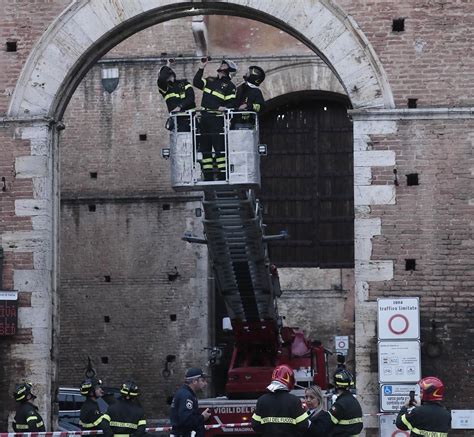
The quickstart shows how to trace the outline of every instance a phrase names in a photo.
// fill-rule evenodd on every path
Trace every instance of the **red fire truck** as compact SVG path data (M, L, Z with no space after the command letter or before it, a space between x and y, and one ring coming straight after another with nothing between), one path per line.
M177 191L203 191L204 237L187 235L183 238L189 242L207 244L214 274L216 286L223 298L232 327L234 344L225 387L226 397L203 401L199 405L213 409L211 424L245 423L249 421L257 398L265 392L275 365L286 364L294 369L297 385L300 389L316 383L324 390L328 386L326 351L320 343L308 341L300 329L283 326L275 301L281 294L277 269L271 264L268 254L268 243L273 240L287 237L284 233L277 235L266 235L264 231L262 209L254 190L260 186L260 156L266 154L266 145L259 144L258 118L254 112L222 112L225 129L222 133L225 144L226 167L225 180L204 181L200 164L202 157L198 146L203 133L199 129L199 112L191 111L184 114L175 114L174 118L187 117L186 124L175 120L169 149L164 149L161 154L166 158L170 158L172 186ZM208 435L251 434L251 427L225 427L210 431ZM232 121L235 116L246 120L246 125L237 124ZM180 131L177 126L190 125L189 131Z

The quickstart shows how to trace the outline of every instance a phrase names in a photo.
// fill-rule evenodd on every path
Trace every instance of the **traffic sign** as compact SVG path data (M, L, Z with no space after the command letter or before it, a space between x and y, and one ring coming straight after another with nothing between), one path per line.
M419 304L419 297L412 298L402 298L394 299L378 298L378 340L399 340L420 339Z
M408 340L404 341L379 341L378 346L379 370L379 383L394 383L403 382L407 383L420 381L421 375L421 371L420 342L417 340Z
M349 337L347 336L335 336L335 345L336 353L344 355L348 355L347 354L349 347Z
M380 437L410 437L410 431L403 431L398 429L395 424L396 419L397 415L393 414L394 415L383 415L379 417Z
M415 391L415 395L419 398L420 394L420 389L418 384L380 384L380 410L383 412L396 412L400 411L401 407L405 404L409 396L409 391Z

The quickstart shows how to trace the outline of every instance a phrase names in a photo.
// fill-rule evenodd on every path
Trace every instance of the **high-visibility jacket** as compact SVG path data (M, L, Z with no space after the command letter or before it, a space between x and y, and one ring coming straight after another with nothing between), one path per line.
M185 384L177 390L172 401L170 413L170 420L172 427L172 433L173 435L189 437L193 431L196 433L196 437L204 437L205 433L204 420L204 416L199 412L198 405L198 400L194 392L188 385Z
M166 80L160 75L157 81L158 89L160 93L163 97L166 103L168 111L170 112L179 106L183 112L195 108L195 97L192 85L185 79L175 81L171 83Z
M31 403L27 401L26 402L22 402L18 404L12 427L15 432L38 432L45 431L45 426L42 418L38 412L38 407Z
M276 391L262 395L257 401L256 408L252 417L252 426L255 432L261 433L263 437L284 437L297 436L309 428L308 414L303 409L301 400L297 397L284 390L278 390Z
M235 106L236 110L239 110L239 107L244 104L247 106L245 110L249 111L253 111L258 113L264 109L265 102L261 90L256 86L245 82L239 86L236 91L236 99Z
M358 436L363 428L363 420L361 407L358 401L349 390L344 390L338 397L330 409L329 413L333 424L332 437L347 437Z
M128 436L139 437L145 435L146 421L143 408L135 400L120 398L114 404L110 405L104 417L109 421L110 427L115 437L123 437Z
M435 437L447 437L451 426L451 416L450 412L437 402L424 402L419 406L409 409L402 407L396 419L396 426L402 430L409 430L412 437L418 436Z
M193 81L193 85L197 88L203 91L201 106L205 109L213 111L217 110L220 107L233 108L235 104L236 88L234 84L229 77L225 76L223 78L215 77L208 77L203 79L203 75L204 69L200 68L195 75Z
M79 424L82 430L88 431L91 430L102 430L104 435L104 436L108 437L112 436L112 432L110 428L109 422L105 416L105 414L101 412L97 401L89 397L88 397L82 406L80 412L80 419Z

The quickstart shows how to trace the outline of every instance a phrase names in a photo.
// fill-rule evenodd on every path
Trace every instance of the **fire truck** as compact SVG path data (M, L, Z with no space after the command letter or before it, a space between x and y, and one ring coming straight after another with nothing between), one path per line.
M263 222L262 207L254 191L260 187L260 160L267 152L267 146L259 143L259 127L257 114L249 111L227 111L214 116L223 117L224 130L220 134L224 139L226 163L225 180L204 180L200 163L203 158L198 146L205 133L199 129L200 111L193 110L185 113L171 115L170 147L162 150L162 156L170 160L172 188L177 191L203 191L203 237L185 234L184 241L207 245L217 288L223 298L232 327L234 343L225 388L226 397L200 401L200 407L213 409L210 424L249 423L258 396L265 392L275 366L285 364L294 369L297 387L303 394L303 389L313 384L319 385L323 390L328 388L327 352L321 343L308 340L301 329L284 326L277 307L277 299L281 294L277 268L270 262L267 244L273 240L287 237L284 232L278 235L266 235ZM247 426L212 429L206 435L252 434L252 429Z

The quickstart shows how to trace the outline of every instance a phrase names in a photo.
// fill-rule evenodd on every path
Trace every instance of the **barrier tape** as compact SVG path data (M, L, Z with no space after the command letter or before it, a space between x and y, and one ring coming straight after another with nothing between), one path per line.
M76 435L94 435L103 434L102 430L90 430L88 431L68 431L46 432L5 433L0 433L0 437L66 437ZM205 425L205 429L229 428L238 427L242 427L251 426L251 422L244 422L240 423L220 424L209 425ZM166 426L164 427L160 427L146 428L146 432L168 432L172 430L172 426Z
M67 437L77 435L77 436L88 435L94 435L103 434L102 430L90 430L88 431L68 431L46 432L9 433L0 433L0 437ZM251 422L244 422L240 423L218 424L209 425L205 425L205 430L223 428L246 427L251 426ZM169 432L172 430L171 426L167 426L163 427L146 428L146 432ZM368 413L362 415L364 416L379 416L397 414L394 412L392 413Z

